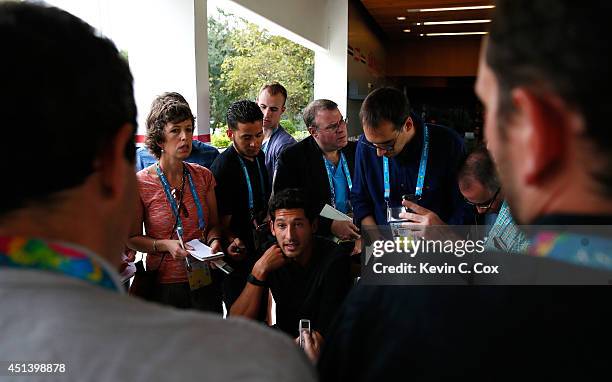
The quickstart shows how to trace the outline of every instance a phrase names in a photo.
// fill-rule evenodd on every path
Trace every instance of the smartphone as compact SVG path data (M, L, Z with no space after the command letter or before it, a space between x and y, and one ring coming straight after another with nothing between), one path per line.
M405 200L412 202L417 203L421 198L417 196L414 194L404 194L403 196L402 194L402 199ZM404 208L406 212L413 212L415 212L409 208L405 207Z
M309 335L311 333L310 320L308 319L300 319L299 324L299 329L298 327L299 333L299 344L302 349L304 346L304 340L303 335L306 331Z

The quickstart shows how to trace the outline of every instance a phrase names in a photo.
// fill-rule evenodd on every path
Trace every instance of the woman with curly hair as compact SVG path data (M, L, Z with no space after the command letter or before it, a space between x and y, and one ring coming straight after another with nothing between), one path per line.
M155 99L147 118L146 147L157 158L158 162L138 172L137 177L140 196L137 214L128 243L129 248L147 253L146 263L148 271L158 269L159 277L154 298L158 302L181 308L191 308L222 313L219 271L211 269L208 263L196 262L182 246L176 232L182 232L182 242L198 239L212 248L213 252L222 252L215 191L215 178L209 170L199 165L184 162L191 152L195 118L184 98L177 93L166 93ZM197 264L197 273L190 264ZM142 231L143 223L146 234Z

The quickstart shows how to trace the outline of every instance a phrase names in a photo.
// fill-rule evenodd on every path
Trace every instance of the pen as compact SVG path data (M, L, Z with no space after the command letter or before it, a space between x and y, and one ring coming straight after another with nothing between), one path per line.
M180 233L180 229L178 228L177 227L176 231L178 239L182 249L185 250L185 246ZM185 261L188 271L190 268L190 266L189 261L187 257L185 257Z
M178 238L182 249L186 249L185 248L179 228L176 229L177 236Z

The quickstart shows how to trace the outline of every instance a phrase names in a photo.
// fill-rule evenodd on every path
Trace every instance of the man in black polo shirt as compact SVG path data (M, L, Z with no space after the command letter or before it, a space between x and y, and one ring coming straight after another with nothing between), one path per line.
M254 230L265 220L270 192L267 180L268 176L265 165L265 157L261 149L263 138L263 130L262 125L263 115L258 105L252 101L242 100L233 103L228 109L227 116L228 129L227 133L233 144L216 158L211 168L216 180L216 195L220 220L225 232L227 261L236 271L225 277L223 288L224 301L228 309L241 292L246 282L246 278L259 255ZM217 238L211 238L211 242Z
M328 240L313 236L317 226L317 212L307 201L304 193L296 189L287 189L273 195L269 205L271 220L270 228L278 243L269 248L254 266L243 291L232 307L230 314L255 318L260 308L261 298L269 287L276 302L277 327L294 337L298 336L298 324L300 319L310 319L314 337L318 339L318 334L324 336L337 310L351 287L349 255L342 254L340 247Z

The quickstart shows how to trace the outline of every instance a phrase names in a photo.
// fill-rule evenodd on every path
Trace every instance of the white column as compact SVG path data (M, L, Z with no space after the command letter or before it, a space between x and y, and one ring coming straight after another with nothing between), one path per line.
M145 122L152 100L158 95L167 91L175 91L181 93L187 100L197 118L197 135L209 134L209 113L208 106L209 88L208 84L206 0L139 0L130 2L132 8L130 12L134 20L128 52L130 65L134 76L136 101L139 113L138 119L139 125L138 134L145 134Z
M346 116L347 94L347 56L348 34L348 0L328 0L326 6L326 19L322 24L327 27L327 49L323 51L319 50L315 51L314 99L322 98L326 98L338 103L339 109Z
M207 12L207 0L193 0L194 4L194 25L195 45L196 73L195 71L196 80L195 84L197 101L197 132L200 140L210 142L210 95L209 82L208 59L208 35Z

